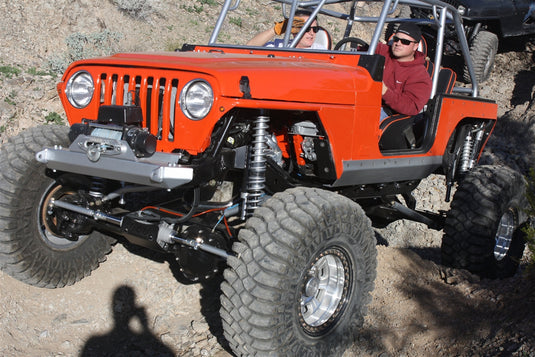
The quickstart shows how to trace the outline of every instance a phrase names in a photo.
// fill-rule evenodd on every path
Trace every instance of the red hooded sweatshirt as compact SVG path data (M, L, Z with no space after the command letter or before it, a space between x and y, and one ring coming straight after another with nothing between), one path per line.
M398 62L392 55L389 46L379 42L376 53L384 56L386 60L383 75L383 82L389 88L382 96L383 104L387 106L397 113L409 115L416 115L421 111L429 99L432 87L432 82L424 64L425 59L423 53L419 51L415 51L415 60L406 62Z

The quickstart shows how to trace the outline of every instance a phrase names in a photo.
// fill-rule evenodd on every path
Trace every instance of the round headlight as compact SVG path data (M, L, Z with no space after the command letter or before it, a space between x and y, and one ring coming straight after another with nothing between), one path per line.
M83 108L87 106L91 101L94 91L94 84L93 80L91 76L88 72L84 71L77 72L68 80L66 88L66 95L69 102L72 105L76 108Z
M195 79L186 84L186 85L182 90L180 96L180 104L182 111L189 119L196 120L201 120L208 114L211 109L214 100L213 91L209 83L200 79Z
M461 16L467 15L466 14L466 7L465 7L462 5L461 4L458 8L458 11Z

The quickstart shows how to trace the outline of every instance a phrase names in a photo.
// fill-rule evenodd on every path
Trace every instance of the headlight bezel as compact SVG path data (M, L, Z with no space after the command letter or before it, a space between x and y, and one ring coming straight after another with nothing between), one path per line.
M196 121L204 119L208 115L212 108L214 103L214 92L212 87L207 80L200 78L195 78L188 82L182 89L180 95L180 107L183 113L188 119Z
M95 91L95 83L92 76L88 71L84 70L80 70L73 74L69 79L65 88L65 94L69 103L74 107L78 109L82 109L88 106L91 102L93 98Z

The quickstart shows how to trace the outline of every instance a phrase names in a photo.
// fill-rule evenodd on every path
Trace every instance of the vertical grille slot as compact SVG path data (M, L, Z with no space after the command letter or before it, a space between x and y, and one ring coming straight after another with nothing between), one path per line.
M106 74L102 74L100 77L100 84L99 88L100 88L99 102L102 106L105 102L106 88L106 78L107 78Z
M102 80L102 75L101 75L96 78L95 86L95 90L94 97L97 98L98 98L98 106L100 106L101 105L103 101L103 96L102 98L105 89L104 84Z
M119 105L133 105L133 103L131 99L131 95L129 92L129 80L130 76L129 75L125 75L120 77L119 78L119 83L118 87L117 100L116 104ZM119 101L119 98L121 98L121 101Z
M146 120L146 126L153 135L156 135L157 130L155 130L156 126L154 117L152 107L153 109L153 103L152 96L153 98L154 77L149 77L145 79L145 86L144 91L142 87L142 96L144 93L144 100L142 97L142 106L145 105L144 111Z
M174 127L175 119L175 113L178 107L178 85L179 81L177 79L173 79L170 85L170 89L168 92L170 96L169 101L170 106L168 111L169 115L168 119L169 127L167 138L170 142L174 141L175 133L175 125Z
M162 139L163 109L163 101L165 86L165 78L157 78L156 82L153 86L153 110L155 110L154 115L157 119L157 127L151 128L154 130L153 133L157 137L158 141Z
M112 91L111 94L111 104L117 104L117 88L118 76L115 74L111 76Z

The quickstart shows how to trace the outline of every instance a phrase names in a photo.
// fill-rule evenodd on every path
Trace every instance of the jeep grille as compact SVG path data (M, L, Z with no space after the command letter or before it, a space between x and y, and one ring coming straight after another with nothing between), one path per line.
M150 76L131 74L117 74L101 73L98 78L100 83L96 83L99 89L100 105L137 105L141 107L144 118L143 122L143 126L149 129L150 133L154 135L160 140L173 141L175 134L175 128L174 124L175 120L176 110L179 110L178 99L179 96L178 87L179 80L175 78L168 78L164 76Z

